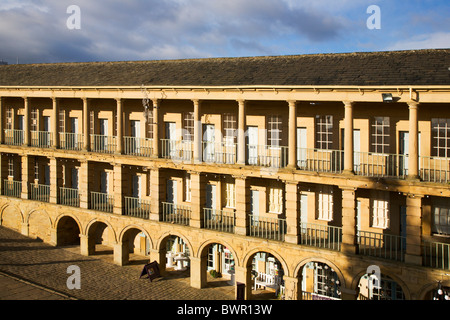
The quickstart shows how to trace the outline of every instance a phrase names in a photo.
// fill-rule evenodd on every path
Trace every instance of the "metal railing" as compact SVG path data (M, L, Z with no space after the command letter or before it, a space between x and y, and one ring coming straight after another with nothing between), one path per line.
M161 157L167 159L171 159L179 161L191 161L193 157L193 142L188 140L179 140L161 139Z
M22 188L22 181L18 181L6 179L4 180L3 191L3 195L12 197L21 198Z
M123 213L124 215L143 219L149 219L151 208L150 201L139 198L134 197L130 197L124 196L124 209Z
M30 134L30 143L32 147L47 148L48 148L52 147L53 141L53 135L51 132L43 131L31 131Z
M343 169L343 151L339 150L312 149L306 148L297 148L297 165L299 170L304 170L309 171L320 172L341 173Z
M111 213L113 212L114 204L114 196L106 193L96 192L91 191L90 194L91 197L90 202L90 209Z
M302 291L301 296L301 300L342 300L339 298L337 298L319 294L310 292Z
M204 141L202 143L203 158L203 162L211 163L230 164L235 164L237 160L237 144L228 142L223 142L219 143Z
M75 207L79 207L80 205L80 200L79 193L78 189L68 188L64 187L60 187L59 192L59 204L69 206Z
M96 134L92 134L90 135L91 141L91 151L96 152L103 153L107 153L111 154L116 152L117 143L116 142L116 137L114 136L109 136Z
M287 228L286 219L280 218L273 218L256 216L252 215L248 215L249 223L249 236L267 239L271 240L284 241Z
M29 195L31 200L41 201L45 202L49 202L50 198L50 185L45 185L33 183L29 183Z
M64 132L60 132L59 135L59 147L60 149L69 150L74 150L78 151L83 149L84 136L83 134L75 133Z
M450 158L433 157L425 156L419 156L419 174L422 181L442 183L446 183L450 182Z
M310 246L338 251L340 251L342 239L342 227L333 226L317 224L301 222L300 225L300 244Z
M284 146L253 145L249 144L247 146L247 164L252 165L268 167L282 168L287 166L288 162L288 147Z
M450 244L448 243L433 242L424 240L422 245L423 259L423 266L446 270L450 270Z
M396 154L384 154L369 152L354 152L354 171L356 175L359 175L373 177L388 177L405 178L408 173L408 155Z
M153 139L142 138L125 136L123 138L123 153L127 155L145 156L146 157L152 156L153 150Z
M178 205L173 203L161 202L162 207L161 212L162 210L162 221L166 222L170 222L182 225L189 225L190 218L191 214L191 207L183 205Z
M359 254L397 261L404 261L404 258L406 250L406 237L373 232L363 231L358 231L357 236L357 241L359 250Z
M223 232L234 233L235 223L236 221L234 209L233 211L218 210L207 208L203 208L204 214L204 228Z
M5 144L10 145L23 145L24 143L24 130L11 129L7 129L3 132L5 132L5 138L4 136Z

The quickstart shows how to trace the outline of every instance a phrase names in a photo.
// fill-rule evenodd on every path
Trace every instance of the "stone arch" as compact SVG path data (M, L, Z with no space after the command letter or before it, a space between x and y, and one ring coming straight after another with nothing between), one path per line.
M105 220L101 219L92 219L87 225L84 234L87 235L87 251L89 255L96 253L96 245L102 245L112 247L117 241L116 233L111 223ZM97 251L98 254L103 253L107 253L112 250L104 250Z
M28 214L27 218L28 232L28 236L34 238L41 239L43 242L50 243L52 239L51 230L52 223L50 215L43 209L40 208L33 210Z
M56 246L73 245L80 245L80 234L82 234L83 229L78 219L73 215L69 213L63 213L58 216L54 223L54 228L56 232Z
M189 238L176 231L170 231L163 233L159 238L156 244L155 249L161 251L166 249L161 246L165 245L165 241L171 236L176 236L182 239L187 246L191 255L195 253L196 253L190 241L189 242Z
M261 252L266 252L272 255L280 262L285 273L285 276L290 276L291 272L284 258L276 251L269 248L263 247L256 247L258 248L253 248L253 249L246 253L243 259L242 264L241 266L246 267L248 267L252 260L251 259L256 253Z
M421 287L417 295L416 299L421 300L432 300L433 298L433 290L436 290L438 285L437 281L433 281ZM440 281L442 285L443 286L449 288L450 288L450 280L442 280Z
M304 259L298 263L294 271L293 275L298 278L301 276L300 272L305 265L310 262L319 262L324 263L333 268L338 275L339 279L343 285L343 286L347 287L346 279L343 273L339 267L333 262L327 259L325 259L321 257L315 256L317 257L311 257Z
M5 227L16 231L21 232L22 226L23 221L24 223L24 215L21 209L17 206L13 204L7 203L1 208L0 217L0 224Z
M117 242L121 249L121 257L122 265L125 264L130 263L130 260L134 261L131 263L144 263L148 262L148 256L150 253L150 251L153 247L153 242L149 234L146 229L138 225L128 225L119 234ZM138 258L130 259L130 253L135 254ZM141 233L145 235L144 239L136 237ZM118 250L118 246L116 246L115 250ZM144 259L141 257L145 257Z
M214 244L216 243L221 244L228 248L231 252L236 262L239 262L239 258L236 252L232 246L228 243L226 241L213 239L209 239L201 244L198 249L198 251L196 255L196 257L201 257L202 255L209 245ZM241 264L236 263L237 266Z

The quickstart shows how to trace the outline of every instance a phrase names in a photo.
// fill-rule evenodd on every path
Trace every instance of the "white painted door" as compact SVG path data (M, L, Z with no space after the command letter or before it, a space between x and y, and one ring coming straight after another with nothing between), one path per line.
M98 140L99 146L98 150L106 150L108 145L107 141L108 129L108 119L99 119L100 129L100 133L101 137L99 137L99 142Z
M398 173L401 175L406 175L408 174L408 170L409 142L409 132L404 131L400 131L399 134L399 165L400 172Z
M253 165L257 165L258 163L258 127L254 126L248 126L247 129L247 140L248 150L247 154L248 160L248 164Z
M165 134L166 140L165 145L163 148L163 154L166 155L170 156L171 158L176 156L176 123L172 122L166 122L165 125Z
M133 175L132 178L132 197L136 198L140 198L141 186L141 176L139 175Z
M70 137L67 142L70 144L70 148L75 148L78 142L78 118L76 117L70 117L71 129L71 133Z
M259 191L255 190L251 190L251 203L250 212L253 218L252 217L251 224L253 225L257 225L259 220Z
M308 196L305 194L301 194L300 197L300 211L301 217L300 215L301 221L301 223L307 223L308 221Z
M206 208L209 208L215 210L216 208L216 185L211 184L207 184L206 187L206 205L205 203Z
M203 127L203 157L204 161L209 162L214 162L215 150L214 151L215 131L215 126L212 124L205 124Z
M297 128L297 164L299 168L306 168L307 164L307 149L306 151L307 145L307 129L305 128Z
M353 156L354 168L354 172L356 173L360 171L360 160L361 156L360 151L361 151L360 142L360 130L353 130Z
M176 204L177 200L177 182L174 180L169 179L168 181L167 179L166 192L166 202Z

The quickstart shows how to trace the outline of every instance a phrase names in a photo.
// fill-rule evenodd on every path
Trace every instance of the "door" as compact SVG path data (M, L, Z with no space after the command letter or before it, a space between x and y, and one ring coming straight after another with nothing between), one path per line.
M208 216L207 218L212 219L214 219L216 215L215 216L216 204L216 185L208 184L207 184L205 190L206 188L206 196L205 207L210 210L207 210Z
M399 157L398 161L399 171L399 176L406 176L408 173L408 166L409 144L409 132L404 131L400 131L399 134Z
M177 182L174 180L169 179L168 181L167 179L166 192L166 202L176 204L177 196L176 198L177 192Z
M24 116L22 115L18 115L17 121L18 119L17 129L18 131L14 131L13 136L14 145L15 144L20 144L24 143Z
M42 139L42 141L39 141L39 145L44 145L49 146L51 145L50 132L50 117L48 116L44 116L43 119L43 129L44 133L42 133L42 136L40 140Z
M71 131L70 137L68 140L69 147L70 149L74 149L77 147L78 141L78 118L76 117L70 117Z
M141 176L139 175L133 175L132 178L132 197L136 198L140 198L141 184Z
M215 140L215 126L211 124L207 124L203 125L203 158L205 162L214 162L215 158L214 142Z
M259 191L255 190L251 190L251 199L250 214L252 215L251 224L252 225L258 225L259 217Z
M360 130L353 130L353 156L354 168L354 172L356 173L360 172L360 160L361 156L360 151L361 153L360 140Z
M132 138L131 140L130 147L129 145L130 149L129 151L133 154L138 153L140 148L140 140L140 121L136 120L131 120L130 123L131 128L131 132L130 133Z
M165 133L166 141L164 146L163 144L163 155L168 156L171 158L175 157L176 153L176 123L174 122L166 122L165 125Z
M98 149L101 150L106 150L108 145L107 141L108 129L108 119L99 119L100 129L100 135L98 143L99 143Z
M307 231L307 227L306 223L308 223L308 198L307 194L300 194L300 217L301 229L305 234Z
M101 172L100 188L100 192L103 193L108 193L109 187L109 178L108 180L109 175L108 172L102 171L104 172Z
M72 168L71 173L71 188L74 189L78 189L78 169L76 168Z
M299 168L306 168L307 166L307 129L305 128L297 128L297 164Z
M258 127L254 126L248 126L247 129L247 142L248 150L247 155L248 159L247 160L248 164L253 165L257 165L258 163Z

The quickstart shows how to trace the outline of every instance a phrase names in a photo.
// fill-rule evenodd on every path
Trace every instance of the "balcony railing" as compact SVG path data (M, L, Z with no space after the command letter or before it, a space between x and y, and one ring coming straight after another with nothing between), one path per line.
M394 154L384 154L368 152L354 152L354 171L356 175L359 175L373 177L394 177L403 179L408 175L408 155Z
M446 183L450 182L450 158L433 157L423 156L419 156L419 174L422 181L431 182L442 183Z
M124 136L123 139L124 146L123 153L127 155L143 156L148 157L152 156L153 150L153 139L152 139L133 137Z
M190 218L191 214L191 209L189 206L179 205L173 203L161 202L162 208L162 221L166 222L170 222L182 225L189 225Z
M397 261L404 261L404 257L406 249L406 237L395 235L391 235L387 234L363 231L358 231L357 237L357 241L359 249L359 254Z
M29 195L31 200L41 201L45 202L49 202L50 198L50 185L45 185L33 183L29 183Z
M110 136L94 134L90 134L91 142L91 151L95 152L111 154L116 152L116 137L114 136Z
M235 223L236 219L235 218L235 212L234 211L217 210L212 209L208 208L204 208L204 227L207 229L216 230L222 232L234 233Z
M282 146L253 145L249 144L247 146L247 163L250 165L278 168L282 168L287 166L288 158L288 147Z
M5 132L5 144L10 145L17 145L15 146L23 145L24 143L24 130L10 129L6 129Z
M59 190L59 204L69 206L75 207L79 207L80 205L80 200L79 193L78 189L69 188L63 187L62 186Z
M284 241L287 226L286 223L286 219L279 218L259 217L261 216L248 215L249 223L249 236L267 239L271 240Z
M53 139L53 135L51 132L43 131L32 131L30 132L31 136L31 146L33 147L44 148L48 148L52 147Z
M437 268L445 270L450 270L450 244L446 243L435 242L427 241L423 241L423 265L428 267Z
M188 140L179 140L161 139L161 157L167 159L172 159L177 161L190 162L193 157L193 142Z
M123 213L124 215L143 219L149 219L150 214L151 210L150 201L134 197L130 197L124 196L124 209Z
M114 196L106 193L96 192L91 191L90 196L91 194L90 205L90 209L111 213L113 212L114 204Z
M22 181L16 181L8 179L6 179L4 180L3 191L3 195L11 197L21 198L22 186Z
M69 150L73 150L78 151L83 149L83 144L84 136L83 134L75 133L61 132L60 131L59 136L60 141L59 146L60 149Z
M338 251L340 251L341 244L342 240L342 228L340 227L310 223L300 222L300 244L310 246Z
M237 159L237 148L235 143L225 142L218 143L203 141L202 144L203 158L203 162L212 163L228 164L232 164L236 163Z
M297 148L297 165L300 170L312 171L317 172L323 172L338 173L342 172L343 166L343 151L337 150L314 149L302 148Z

